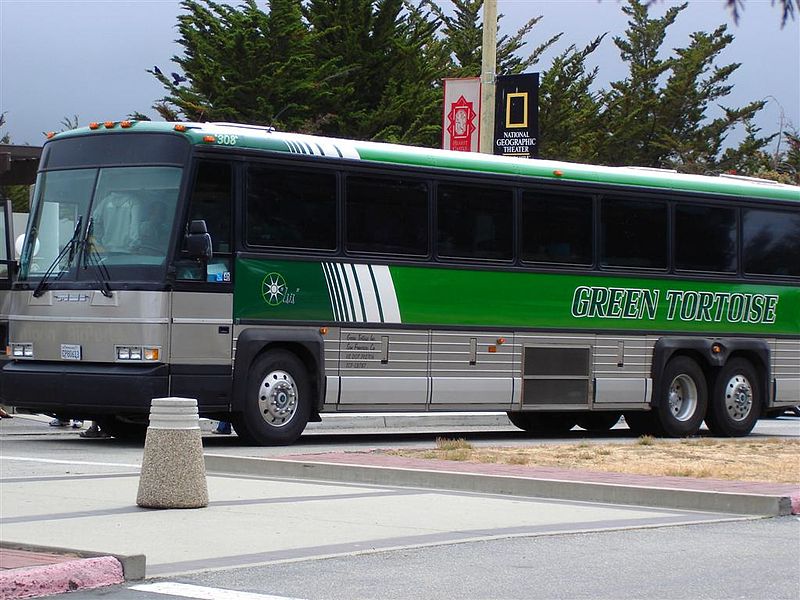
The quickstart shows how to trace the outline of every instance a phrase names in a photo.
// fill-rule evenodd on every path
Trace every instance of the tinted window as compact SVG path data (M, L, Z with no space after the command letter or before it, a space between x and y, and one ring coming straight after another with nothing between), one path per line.
M586 197L545 194L533 192L524 192L522 204L522 259L528 261L587 265L592 263L593 247L593 206L591 197Z
M251 165L248 170L247 187L247 213L246 236L249 245L334 250L337 244L336 227L336 192L337 182L335 174L324 172L294 171L281 168Z
M743 260L745 272L755 274L800 276L800 213L786 211L746 209L742 211L743 229Z
M601 263L606 266L653 268L663 269L667 267L667 206L665 202L612 198L607 198L602 200L601 217Z
M190 207L187 224L194 220L205 220L208 232L211 236L214 253L228 253L232 252L231 233L232 176L230 164L203 161L199 164L190 200Z
M675 211L675 268L683 270L721 272L734 272L738 269L736 263L737 251L737 229L735 209L718 207L678 205Z
M390 178L360 177L352 176L347 179L346 217L347 221L347 249L352 251L388 253L410 255L428 255L428 185L423 182Z
M512 258L513 235L512 230L513 196L512 191L489 188L448 185L439 185L437 195L438 233L438 255L445 257L500 259L508 260Z
M183 165L189 150L189 143L179 135L132 133L119 134L98 134L52 141L46 144L41 161L41 169L55 169L79 166L129 165L144 164L164 164Z
M181 280L196 280L220 283L228 283L232 281L232 229L231 224L233 189L233 176L231 164L221 162L201 161L198 165L190 197L189 208L185 229L188 233L191 221L204 220L212 242L213 257L208 264L186 256L186 240L182 238L181 251L175 263L177 278Z

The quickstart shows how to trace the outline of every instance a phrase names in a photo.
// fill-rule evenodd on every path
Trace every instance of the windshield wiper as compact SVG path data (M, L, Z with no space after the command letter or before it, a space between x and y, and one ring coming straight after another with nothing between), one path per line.
M109 285L110 275L107 268L102 262L102 258L96 249L92 239L94 219L90 218L87 226L87 230L83 242L83 268L86 270L91 262L96 274L95 280L100 286L101 293L106 297L111 298L113 294Z
M82 222L82 215L77 220L73 235L61 250L46 271L39 282L33 293L33 297L39 297L44 293L48 280L65 256L68 256L67 264L60 271L56 278L57 281L70 268L76 254L77 243L80 233Z

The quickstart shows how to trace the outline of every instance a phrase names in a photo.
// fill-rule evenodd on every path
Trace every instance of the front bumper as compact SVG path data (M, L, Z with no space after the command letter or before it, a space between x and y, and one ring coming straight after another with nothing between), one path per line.
M55 362L50 363L17 361L12 360L5 363L0 372L0 390L5 404L33 412L62 413L77 417L110 414L149 414L151 399L168 396L169 389L169 369L167 365L130 365L82 364Z

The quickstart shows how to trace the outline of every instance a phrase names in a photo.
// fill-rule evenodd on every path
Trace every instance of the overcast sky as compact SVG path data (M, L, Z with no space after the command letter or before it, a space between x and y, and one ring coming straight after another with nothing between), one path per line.
M10 133L13 143L40 145L44 140L42 132L62 129L61 120L77 115L79 123L123 118L135 110L156 117L150 106L164 94L162 86L144 70L158 65L166 74L177 68L169 59L181 50L175 42L179 2L172 0L0 0L0 112L6 113L7 124L0 133ZM764 132L777 132L782 120L800 128L800 23L797 19L780 28L780 11L767 0L746 0L740 23L736 25L722 0L692 0L670 31L665 48L687 45L690 31L710 31L725 22L736 39L721 57L721 64L740 61L742 65L731 80L735 87L726 104L738 106L759 98L770 100L758 121ZM600 67L600 85L626 75L611 37L622 34L627 23L617 0L498 0L499 12L504 14L500 33L512 33L530 17L540 15L544 17L528 39L532 47L557 32L565 32L555 51L560 51L573 43L581 47L600 33L611 32L590 63ZM676 2L657 2L653 10L658 15ZM553 51L535 69L547 69Z

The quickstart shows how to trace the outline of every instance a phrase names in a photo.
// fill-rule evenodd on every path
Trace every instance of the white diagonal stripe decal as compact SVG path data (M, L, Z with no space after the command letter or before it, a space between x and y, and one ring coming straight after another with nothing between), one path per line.
M385 265L372 265L372 269L377 286L385 323L401 323L401 316L394 286L389 267Z
M376 294L376 290L371 277L369 267L363 264L355 264L355 269L364 302L366 313L366 322L381 322L381 315L378 306L378 299Z

